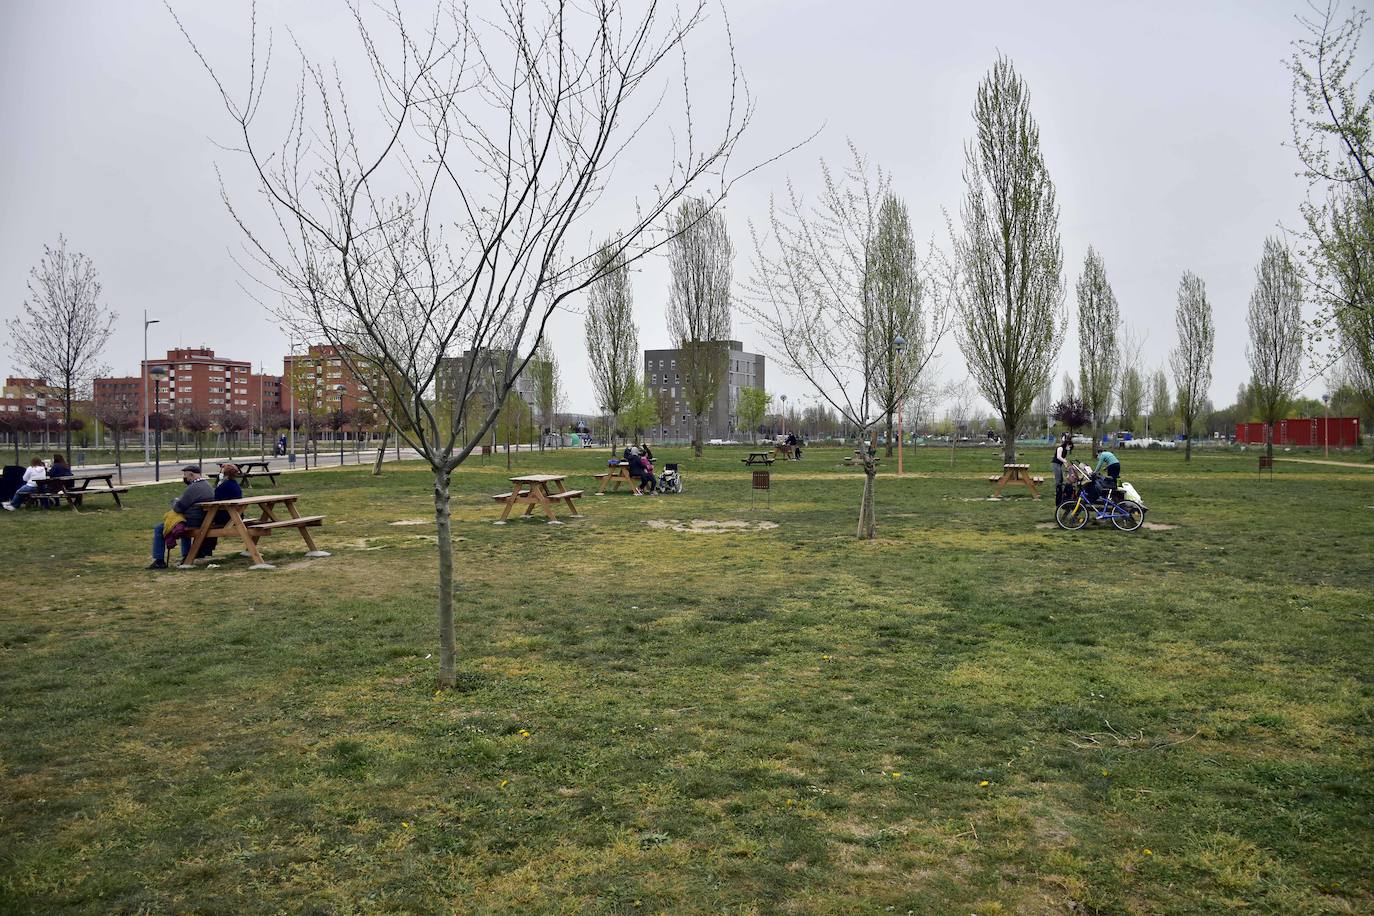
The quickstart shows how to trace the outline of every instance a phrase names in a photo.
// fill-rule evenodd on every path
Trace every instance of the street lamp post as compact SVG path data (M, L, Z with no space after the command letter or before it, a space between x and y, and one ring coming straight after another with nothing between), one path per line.
M1323 437L1324 451L1324 458L1329 456L1329 408L1330 394L1322 394L1322 399L1324 407Z
M787 395L783 394L779 397L782 403L781 420L781 433L785 438L786 434L786 409Z
M904 434L903 430L904 404L900 375L902 357L907 342L901 335L897 335L892 342L897 358L894 370L894 387L898 400L898 427L897 431L898 445L898 476L903 475L903 444Z
M147 331L149 326L154 323L159 323L159 320L147 318L146 308L143 313L143 338L144 348L143 366L144 370L143 387L143 401L144 427L143 434L145 457L145 467L149 460L149 426L147 406L148 396L148 362Z
M168 370L162 366L148 367L147 373L153 378L154 401L155 413L159 418L156 431L155 468L155 482L160 482L160 452L162 428L163 423L160 411L160 391L162 378L166 375Z
M346 385L340 384L335 387L339 397L339 410L338 421L339 425L336 434L339 440L340 467L344 467L344 440L343 433L345 424L344 403L344 397L346 389Z

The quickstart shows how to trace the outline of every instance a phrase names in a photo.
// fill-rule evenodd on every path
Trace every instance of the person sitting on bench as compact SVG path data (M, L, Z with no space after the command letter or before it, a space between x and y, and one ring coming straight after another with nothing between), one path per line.
M13 511L20 507L28 495L38 490L37 482L47 478L47 470L41 458L35 456L23 476L23 482L10 500L2 504L7 511Z
M202 476L198 465L188 465L182 469L183 481L186 487L182 494L172 501L171 510L185 519L179 539L181 552L181 562L185 564L192 540L192 534L204 520L205 511L199 504L213 499L214 493L208 481ZM166 536L170 532L166 530L165 521L155 526L153 533L152 560L147 569L164 569L168 566L165 560L167 547Z
M235 464L225 463L220 465L220 477L214 491L214 501L242 499L244 494L238 481L241 473ZM203 542L196 559L207 558L212 556L217 545L218 538L207 537ZM230 521L228 510L218 509L211 527L221 527Z

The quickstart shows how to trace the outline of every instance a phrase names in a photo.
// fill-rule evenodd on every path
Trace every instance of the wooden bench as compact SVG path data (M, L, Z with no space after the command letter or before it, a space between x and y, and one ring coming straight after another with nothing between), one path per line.
M635 486L639 485L629 476L629 465L621 460L614 468L610 468L605 472L592 475L601 482L596 495L606 495L607 485L613 483L612 490L619 491L621 484L627 482Z
M177 568L188 569L197 561L202 544L207 538L238 537L246 549L242 552L254 561L251 569L271 569L276 568L264 561L258 549L258 541L278 530L293 529L298 531L307 548L306 557L328 557L330 553L317 548L307 528L322 526L325 516L302 516L295 505L299 497L293 494L258 496L233 500L215 500L199 503L206 513L203 523L197 528L188 556L192 563L184 563ZM255 506L261 513L258 518L243 518L244 511ZM273 508L280 504L288 511L290 517L278 518ZM221 525L214 524L220 509L228 515L228 521Z
M94 473L68 476L47 478L36 482L38 490L27 495L27 499L39 505L56 507L64 500L78 513L84 496L109 495L114 499L117 508L123 509L121 495L130 491L128 486L116 486L113 482L115 474ZM103 480L106 486L90 487L91 481Z
M510 492L493 496L493 499L504 504L502 515L495 524L505 524L513 508L518 505L525 505L523 517L528 520L536 508L542 509L550 524L563 524L555 518L554 507L560 502L564 504L573 518L583 518L573 501L583 495L583 490L563 490L564 475L543 475L535 474L510 479L514 486Z
M513 493L509 492L501 494L492 495L493 500L499 501L503 501L511 499ZM517 498L524 498L529 496L529 489L525 489L519 491L516 495Z

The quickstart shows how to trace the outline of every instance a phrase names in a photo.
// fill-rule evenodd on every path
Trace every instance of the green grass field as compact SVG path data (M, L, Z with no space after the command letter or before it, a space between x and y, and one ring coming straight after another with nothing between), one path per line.
M885 464L877 487L879 542L853 540L862 475L822 449L774 467L773 509L753 508L740 447L685 464L686 495L585 497L585 521L492 525L507 473L501 460L464 467L454 479L460 690L435 694L434 558L429 477L416 465L391 466L379 480L354 467L287 477L305 512L329 516L318 541L335 556L308 562L291 533L263 542L276 572L250 572L238 557L213 570L146 572L147 539L174 487L136 489L126 511L5 513L0 522L7 572L0 636L0 912L864 912L933 913L1196 912L1351 913L1374 912L1374 470L1285 463L1259 483L1252 456L1126 453L1126 473L1150 507L1148 531L1051 529L1051 500L986 500L994 450L917 450L899 481ZM603 452L517 456L517 471L561 471L586 491Z

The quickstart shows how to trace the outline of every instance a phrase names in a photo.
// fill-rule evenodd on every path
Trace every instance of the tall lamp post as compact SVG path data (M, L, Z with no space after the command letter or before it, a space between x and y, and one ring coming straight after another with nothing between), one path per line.
M1324 457L1329 457L1329 407L1330 395L1327 393L1322 395L1322 399L1324 406L1323 438L1324 450Z
M897 430L898 446L898 468L897 472L900 477L903 473L903 436L904 400L900 375L902 358L907 341L899 334L893 340L893 347L897 357L896 365L894 369L894 386L898 399L898 426Z
M147 374L153 378L154 402L154 414L159 417L156 433L155 468L155 482L160 482L160 451L163 420L160 411L160 391L163 377L167 375L167 369L163 366L148 367Z
M143 440L145 455L144 461L145 465L149 462L149 426L147 406L148 396L148 362L147 331L149 326L154 323L159 323L159 320L147 318L146 308L143 313L143 336L144 350L143 365L144 369L143 388L143 409L144 419Z
M779 396L782 403L781 420L781 432L784 437L786 436L786 409L787 395L783 394Z
M340 467L344 467L344 428L345 424L344 403L344 397L346 390L346 385L340 384L334 387L338 393L339 399L339 410L338 421L339 425L336 434L339 440Z

